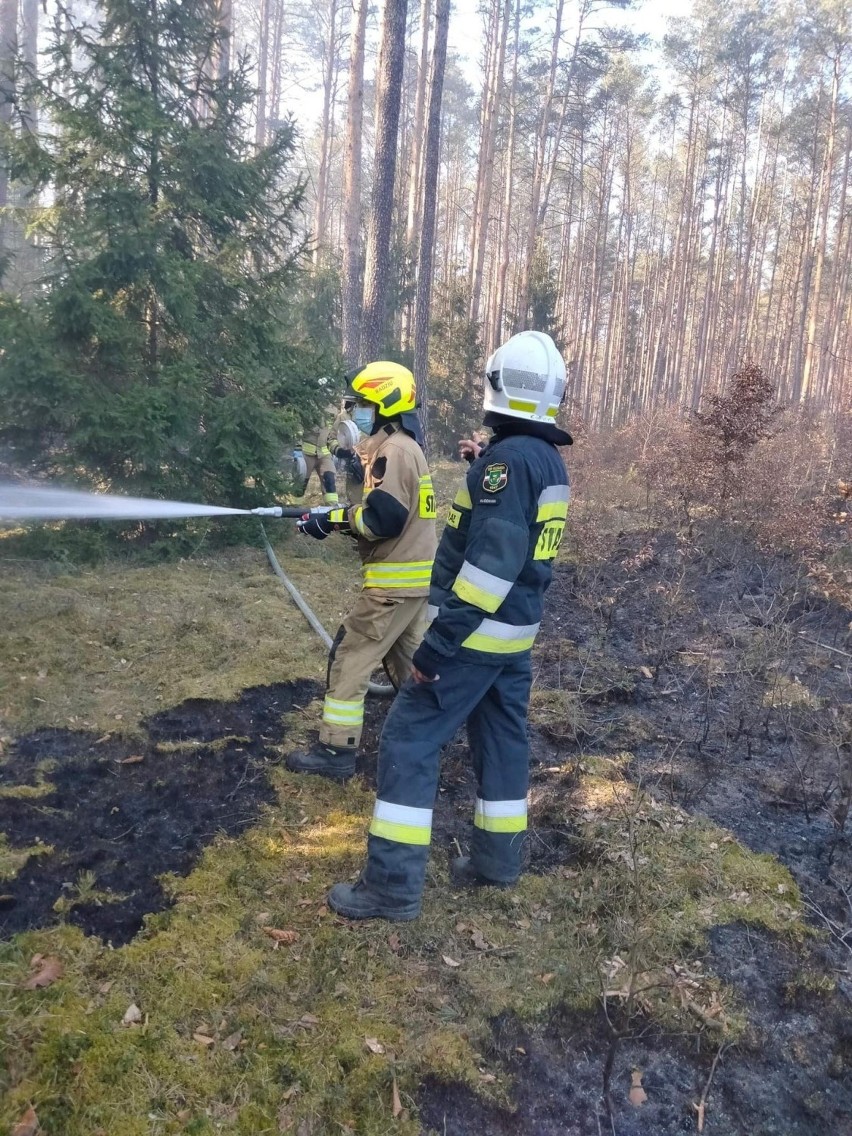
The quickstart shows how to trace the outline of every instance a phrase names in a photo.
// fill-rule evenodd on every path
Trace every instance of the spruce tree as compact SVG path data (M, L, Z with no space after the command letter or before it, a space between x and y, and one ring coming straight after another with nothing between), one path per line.
M210 3L188 4L174 0L106 0L99 28L59 27L40 76L31 75L20 96L21 105L37 102L42 132L6 131L5 144L13 176L40 192L39 232L49 260L39 299L27 306L0 297L0 437L22 458L54 473L73 472L105 487L239 504L256 503L281 489L282 443L328 399L328 391L310 380L330 367L330 357L295 331L299 316L294 307L303 250L300 210L305 186L291 171L295 127L287 122L259 149L252 140L247 118L253 97L244 59L222 75L223 34Z

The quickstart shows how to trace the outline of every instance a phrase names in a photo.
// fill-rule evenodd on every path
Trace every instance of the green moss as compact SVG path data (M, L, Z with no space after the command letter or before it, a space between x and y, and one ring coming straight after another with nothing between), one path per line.
M19 848L9 846L7 834L0 833L0 881L14 878L31 857L51 854L54 850L50 845L36 844Z

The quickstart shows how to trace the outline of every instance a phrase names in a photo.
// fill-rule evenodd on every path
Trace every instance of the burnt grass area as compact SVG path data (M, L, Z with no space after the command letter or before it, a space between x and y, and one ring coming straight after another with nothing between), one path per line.
M270 762L279 759L268 747L282 741L281 716L315 697L317 684L300 682L246 690L238 700L228 703L193 699L148 720L144 743L66 730L40 730L16 740L0 766L0 788L46 785L50 791L38 796L0 796L0 832L6 832L11 849L52 846L52 855L32 855L14 878L0 883L0 937L53 924L62 917L117 947L138 934L146 914L162 910L170 903L157 878L164 873L187 874L203 849L218 834L237 834L256 821L262 808L276 799L266 774Z
M816 932L813 941L792 947L766 932L736 924L713 929L703 966L733 988L749 1015L749 1029L733 1046L709 1029L685 1037L667 1034L639 1014L629 1021L558 1007L538 1025L500 1016L480 1047L512 1076L512 1108L498 1108L462 1085L427 1078L418 1097L423 1132L467 1136L524 1132L530 1136L666 1136L698 1130L697 1102L706 1099L704 1131L722 1136L852 1136L852 850L842 811L849 738L843 732L852 684L851 611L823 597L792 560L763 554L734 537L708 533L702 542L684 542L671 532L634 532L619 535L592 566L558 565L534 659L529 872L560 870L586 853L559 809L537 809L536 798L571 794L572 770L588 757L630 754L626 775L661 800L715 820L748 847L777 856L796 877ZM54 855L32 855L16 877L0 885L0 936L66 919L118 946L138 933L144 916L169 904L156 878L166 872L185 874L216 833L240 833L275 799L266 772L281 757L282 717L322 694L319 683L302 682L253 688L231 703L195 700L164 711L146 722L144 744L62 730L42 730L15 741L0 764L0 786L52 785L44 795L0 797L0 826L12 849L51 845ZM466 849L476 791L463 732L445 750L433 831L433 856L444 860ZM358 771L371 786L387 699L369 699ZM535 695L564 696L558 715L535 716ZM633 1070L639 1068L648 1100L638 1109L627 1099ZM92 872L96 898L79 882Z

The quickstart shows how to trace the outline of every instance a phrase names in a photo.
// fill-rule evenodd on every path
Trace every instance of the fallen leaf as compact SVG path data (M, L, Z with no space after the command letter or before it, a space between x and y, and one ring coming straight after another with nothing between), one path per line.
M634 1069L631 1074L631 1087L629 1091L629 1102L636 1107L641 1106L648 1099L645 1091L642 1085L642 1070Z
M271 916L271 912L260 912L256 914L255 919L258 924L262 926L269 923Z
M267 927L263 926L262 931L274 941L274 950L282 943L287 944L292 944L298 941L300 937L298 932L291 930L285 930Z
M319 1018L312 1014L306 1013L301 1018L298 1024L304 1028L311 1029L320 1024Z
M653 679L653 671L647 666L640 666L640 672L648 679Z
M192 1114L190 1109L183 1109L178 1111L176 1115L176 1119L181 1123L185 1123L191 1119Z
M491 1073L481 1073L479 1078L480 1082L484 1084L488 1084L495 1083L497 1079L495 1075Z
M449 967L456 968L461 966L461 962L454 960L450 956L446 955L442 955L443 962Z
M134 764L144 762L144 755L138 754L131 755L123 759L117 759L117 764Z
M122 1019L122 1024L128 1026L140 1023L142 1020L142 1014L138 1006L134 1003L129 1006Z
M234 1051L240 1046L242 1039L241 1031L236 1031L224 1039L222 1043L223 1048L229 1051Z
M399 953L401 946L401 940L398 933L394 932L388 938L388 945L391 951L395 953Z
M547 972L538 976L538 980L545 985L549 984L555 977L555 973L551 972Z
M100 985L98 989L98 993L105 995L109 993L113 985L113 981L106 981Z
M30 990L51 985L61 977L64 971L63 965L59 959L53 956L45 957L38 955L35 963L36 971L24 982L24 988Z
M516 1052L522 1055L526 1055L527 1053L526 1049L524 1047L520 1046L516 1046L515 1049Z
M402 1113L403 1109L400 1098L398 1088L396 1077L394 1075L392 1083L392 1114L395 1119Z
M39 1130L39 1122L34 1108L31 1105L24 1114L19 1122L15 1124L11 1131L11 1136L36 1136Z
M474 928L471 933L471 937L474 948L481 951L485 951L490 949L490 945L480 930Z
M193 1040L204 1047L211 1046L216 1042L214 1038L202 1032L195 1032L193 1035Z
M386 1048L375 1038L365 1038L365 1046L373 1053L379 1055L384 1054Z

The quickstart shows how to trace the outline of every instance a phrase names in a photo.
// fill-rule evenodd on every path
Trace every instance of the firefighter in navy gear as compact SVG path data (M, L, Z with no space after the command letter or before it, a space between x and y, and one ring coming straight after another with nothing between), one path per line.
M364 472L363 503L330 510L324 514L307 516L297 523L301 532L322 540L335 530L356 538L363 566L363 590L337 633L329 657L326 692L318 742L310 749L291 752L286 765L293 771L315 773L342 780L352 776L364 718L364 699L372 672L383 663L395 687L401 687L410 673L413 654L425 632L428 593L436 546L434 489L421 444L413 374L400 364L379 361L356 370L350 384L355 403L351 414L363 437L355 448Z
M566 521L569 497L568 476L558 448L573 440L554 423L565 387L565 365L551 338L540 332L524 332L511 338L488 360L484 391L485 424L493 429L492 441L476 455L451 507L435 561L429 595L432 623L413 659L412 678L399 693L385 723L379 750L377 799L370 828L367 863L355 885L337 884L327 900L335 912L351 918L413 919L419 915L430 841L432 810L438 784L440 749L465 721L478 785L470 853L453 863L453 873L461 883L512 885L520 875L527 818L528 757L527 713L531 680L530 653L541 620L543 600Z

